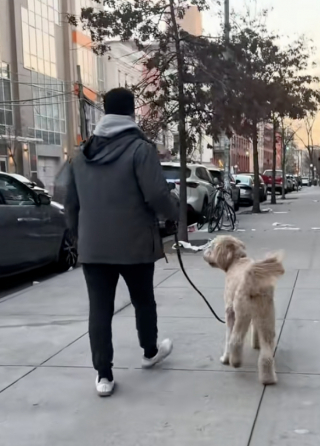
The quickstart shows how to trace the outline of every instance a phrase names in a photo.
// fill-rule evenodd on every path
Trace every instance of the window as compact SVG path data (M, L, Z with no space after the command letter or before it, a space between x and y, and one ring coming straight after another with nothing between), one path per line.
M6 134L6 126L13 126L13 114L11 100L12 102L11 86L9 65L0 61L0 134Z
M251 186L252 184L252 180L250 176L248 176L236 175L235 178L236 180L240 181L241 184L247 185Z
M212 178L212 180L217 179L219 182L219 184L222 180L222 176L221 171L215 170L211 170L209 171Z
M89 87L96 89L98 81L97 80L97 56L95 55L90 47L83 47L78 44L78 64L80 65L83 84Z
M34 195L30 189L22 184L16 181L15 179L4 176L4 178L0 176L0 195L3 202L8 205L22 206L29 205L36 205Z
M61 145L61 134L66 133L66 118L65 107L64 82L57 79L45 76L32 72L32 90L34 99L35 129L29 129L29 133L33 132L36 138L43 139L43 144Z
M198 178L204 181L211 183L212 181L206 169L202 167L198 167L196 170L196 174Z
M162 165L162 168L164 176L166 180L180 180L180 167L178 166L168 166ZM189 178L191 174L190 168L189 170L187 167L186 177Z
M97 124L104 114L104 113L97 108L98 107L90 106L88 103L88 113L89 117L88 122L88 126L89 134L92 135L95 129Z
M22 25L23 47L24 64L25 68L33 70L51 77L57 77L56 60L55 35L55 24L60 25L59 15L60 7L59 0L28 0L28 9L22 7L21 10Z
M98 57L97 60L97 64L98 82L98 91L101 92L105 91L104 69L104 58L102 57Z
M7 165L6 158L0 158L0 172L7 172Z

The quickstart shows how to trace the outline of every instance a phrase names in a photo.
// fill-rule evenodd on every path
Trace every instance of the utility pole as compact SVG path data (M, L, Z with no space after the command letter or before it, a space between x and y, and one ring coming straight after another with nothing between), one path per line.
M85 108L85 100L83 90L82 78L81 73L81 69L80 65L77 65L78 88L79 107L80 115L80 126L82 142L86 140L88 136L87 125L86 115Z
M229 0L224 0L224 7L225 25L224 30L225 36L225 40L226 44L229 44L230 40L230 7Z
M224 183L226 188L229 189L230 187L230 152L231 140L228 136L225 141L224 148ZM226 58L230 57L229 51L230 35L230 9L229 0L224 0L224 16L225 18L224 33L226 49Z
M199 146L200 160L200 164L202 164L203 160L203 156L202 141L202 132L200 129L199 140Z

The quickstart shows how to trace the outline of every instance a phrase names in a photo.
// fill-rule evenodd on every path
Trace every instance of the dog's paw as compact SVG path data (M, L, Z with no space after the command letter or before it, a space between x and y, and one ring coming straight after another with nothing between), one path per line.
M242 364L242 361L239 359L237 359L233 358L235 359L230 359L230 365L234 368L240 368Z
M260 378L260 382L264 385L273 385L277 384L277 378L275 374L272 374L270 375L261 376Z
M220 357L220 362L225 365L229 365L230 364L229 360L229 356L228 355L224 355Z

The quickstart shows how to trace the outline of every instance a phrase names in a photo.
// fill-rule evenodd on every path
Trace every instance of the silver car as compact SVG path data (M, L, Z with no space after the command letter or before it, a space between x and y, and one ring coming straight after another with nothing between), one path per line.
M187 164L187 197L188 211L198 214L205 208L214 192L214 186L212 178L207 168L200 164ZM164 162L161 163L164 175L168 183L169 182L175 182L177 189L179 192L180 178L180 163L172 162Z
M60 272L66 271L77 264L77 254L76 245L66 226L63 206L54 202L45 194L37 193L9 174L0 173L0 277L11 275L55 262Z

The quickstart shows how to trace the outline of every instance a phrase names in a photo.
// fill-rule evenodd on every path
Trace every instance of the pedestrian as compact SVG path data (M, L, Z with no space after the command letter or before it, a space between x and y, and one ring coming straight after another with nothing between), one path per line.
M142 368L150 368L167 357L171 353L173 345L169 338L157 345L157 315L153 284L155 262L164 257L163 247L157 222L157 215L162 215L175 222L178 218L178 209L171 196L158 159L155 145L148 140L135 122L135 98L131 92L123 88L118 88L108 92L104 99L105 116L99 122L92 137L83 145L82 150L71 163L65 206L68 225L78 240L79 262L82 263L88 290L90 307L89 322L89 334L92 354L93 366L97 370L96 387L99 396L108 396L112 394L115 384L112 369L113 365L112 324L116 288L120 275L125 280L135 310L137 331L141 347L144 351L142 362Z

